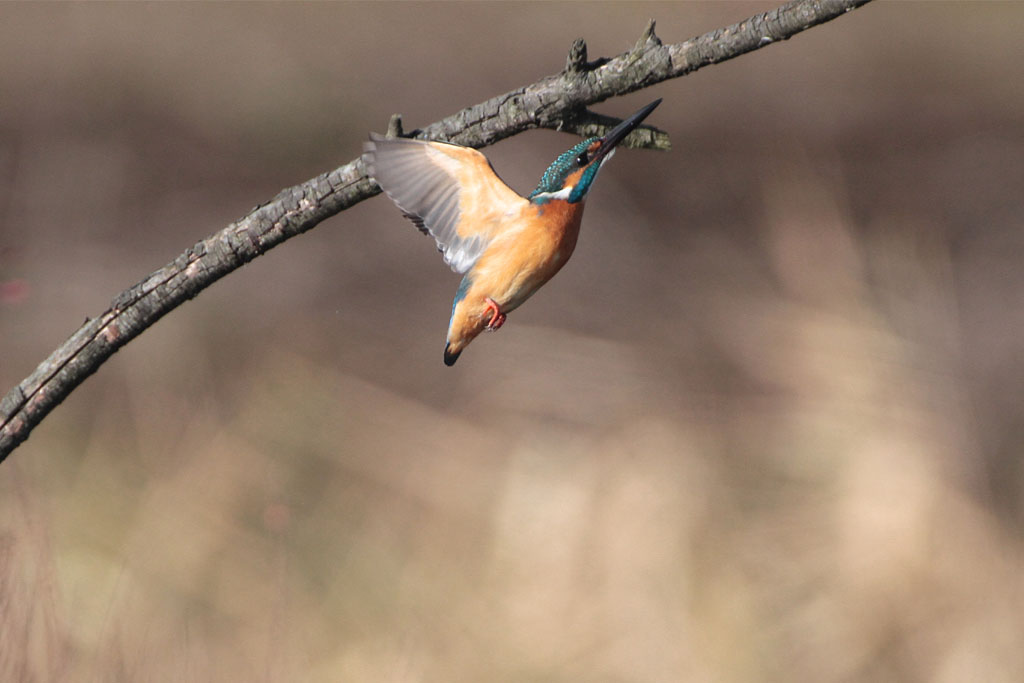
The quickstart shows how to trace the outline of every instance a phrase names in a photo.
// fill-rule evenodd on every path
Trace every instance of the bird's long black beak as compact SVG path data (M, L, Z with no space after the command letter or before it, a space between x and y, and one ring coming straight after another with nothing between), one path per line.
M661 103L662 99L659 98L641 109L619 124L601 139L601 146L594 155L594 160L597 160L605 156L609 153L631 132Z

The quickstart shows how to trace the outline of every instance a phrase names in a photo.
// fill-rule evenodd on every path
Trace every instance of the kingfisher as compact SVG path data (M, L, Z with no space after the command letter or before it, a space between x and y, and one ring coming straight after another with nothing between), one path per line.
M564 266L573 252L577 241L585 200L602 166L613 156L616 146L661 103L659 98L620 123L604 136L587 138L559 156L547 169L535 190L524 198L500 179L485 156L475 149L444 142L385 137L371 133L362 156L369 174L398 207L423 233L433 237L447 265L463 276L454 298L444 352L444 364L452 367L466 346L482 332L500 329L509 313L521 305Z

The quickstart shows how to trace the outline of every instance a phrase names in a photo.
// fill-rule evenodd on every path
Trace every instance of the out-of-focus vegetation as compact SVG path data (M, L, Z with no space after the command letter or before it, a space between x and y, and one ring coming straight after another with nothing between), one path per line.
M456 276L386 200L369 201L245 267L135 340L68 399L0 469L0 680L197 681L1018 681L1024 679L1024 553L1021 452L1024 441L1024 114L1022 4L875 3L788 42L599 107L620 116L658 95L666 99L650 121L673 135L672 153L623 152L606 168L591 198L575 259L498 333L479 339L450 370L440 357ZM366 134L398 111L410 129L560 68L572 39L585 35L594 56L627 50L652 16L663 39L674 42L731 23L773 4L5 5L0 30L0 382L5 391L113 295L280 189L355 157ZM549 161L573 142L567 135L532 131L487 150L500 174L521 192L531 189Z

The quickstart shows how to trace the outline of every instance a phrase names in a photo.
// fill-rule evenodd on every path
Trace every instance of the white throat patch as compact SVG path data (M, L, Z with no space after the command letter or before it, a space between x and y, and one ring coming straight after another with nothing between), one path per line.
M545 192L534 195L533 199L538 200L545 200L556 199L567 200L575 186L569 185L556 192Z

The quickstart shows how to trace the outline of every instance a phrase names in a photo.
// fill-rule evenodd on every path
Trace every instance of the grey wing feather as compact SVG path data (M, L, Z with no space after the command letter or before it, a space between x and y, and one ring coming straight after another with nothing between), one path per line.
M488 240L479 235L468 238L459 236L456 230L460 219L460 187L456 178L447 170L431 159L429 147L426 142L401 138L385 138L371 133L371 140L364 144L364 159L369 173L398 207L423 232L433 237L447 264L456 272L463 273L469 270L483 252Z

